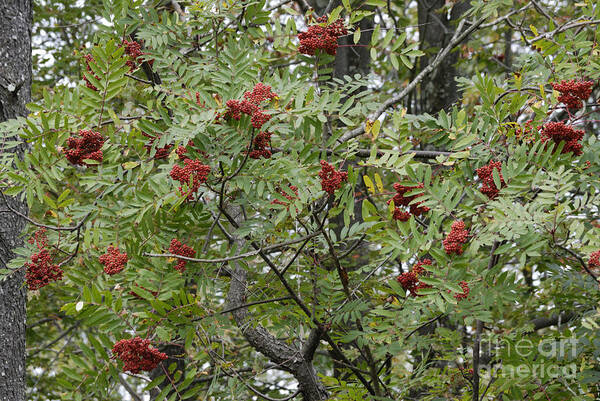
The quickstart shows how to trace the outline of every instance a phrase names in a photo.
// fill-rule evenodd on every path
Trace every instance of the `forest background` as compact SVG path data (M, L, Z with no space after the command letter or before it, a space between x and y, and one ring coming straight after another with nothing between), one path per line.
M600 317L598 312L600 265L600 145L598 141L599 7L595 1L429 0L146 1L112 0L81 2L43 0L0 2L0 192L0 349L0 400L366 400L599 400Z

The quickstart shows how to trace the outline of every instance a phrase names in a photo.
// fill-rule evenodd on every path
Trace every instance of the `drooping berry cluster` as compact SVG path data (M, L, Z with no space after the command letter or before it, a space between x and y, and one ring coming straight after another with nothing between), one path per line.
M193 257L196 252L190 247L182 243L176 239L172 239L171 244L170 242L169 252L176 255L187 257ZM178 259L178 261L174 268L180 272L184 272L187 261L184 259Z
M251 116L251 123L254 128L261 129L262 125L271 119L271 115L264 113L261 107L262 102L274 99L277 97L277 93L272 92L271 87L262 83L257 83L252 91L245 92L243 96L245 100L230 100L225 103L228 108L228 110L224 117L231 118L238 121L241 117L241 114L245 114Z
M125 64L130 67L130 72L134 71L137 67L137 63L138 64L142 62L138 60L144 54L141 50L141 44L136 41L131 41L123 40L123 45L125 48L125 54L129 55L129 59Z
M167 355L150 346L150 340L146 339L141 339L139 336L132 339L123 339L114 344L112 351L113 355L123 362L123 372L128 371L134 374L136 374L142 371L151 371L162 361L167 359Z
M173 146L173 145L167 143L164 147L160 148L156 148L156 151L154 157L155 160L167 158L169 155ZM161 137L159 136L155 136L142 132L142 135L150 139L148 141L144 146L148 153L150 153L155 142L157 140Z
M560 92L559 101L565 104L567 108L577 110L583 108L583 101L585 101L591 96L593 82L591 81L572 80L568 81L563 80L559 83L550 83L554 90Z
M469 234L468 230L466 230L464 222L462 220L458 220L453 222L450 233L447 236L443 241L443 246L447 255L454 253L460 256L463 252L462 244L466 243Z
M596 251L591 253L589 259L588 263L589 267L593 268L600 267L600 250L598 250Z
M459 301L464 299L468 298L469 292L470 294L470 289L467 282L463 281L460 281L459 284L463 291L462 293L457 293L454 295L455 299Z
M202 157L207 158L209 157L209 154L205 151L198 149L195 144L194 141L189 141L187 145L185 146L181 145L177 148L175 152L180 160L184 161L185 160L190 158L188 155L189 152L192 151L196 153Z
M262 157L266 158L270 158L272 154L270 150L266 148L270 145L271 133L266 131L261 131L253 140L253 144L252 149L249 153L249 157L254 159L258 159Z
M420 281L418 276L422 276L426 274L426 270L422 267L425 265L431 265L432 261L429 259L425 259L418 262L413 266L409 272L403 273L397 277L397 281L401 284L402 288L410 292L410 295L414 297L418 295L418 290L425 288L431 288L431 286Z
M431 208L419 206L423 202L411 203L413 200L423 195L423 193L419 193L408 196L405 194L425 187L423 183L421 183L416 186L404 186L399 183L395 183L393 186L397 193L396 193L392 199L388 201L388 204L393 201L395 208L392 215L395 220L408 221L412 215L419 216L428 212ZM399 206L409 207L409 211L404 210Z
M578 142L584 137L584 130L575 130L572 126L566 125L562 122L548 122L543 126L541 134L542 134L542 142L552 141L557 145L562 141L566 141L561 153L566 153L573 152L574 155L582 155L582 144Z
M289 204L293 202L298 198L298 189L297 187L293 185L289 185L289 189L296 195L290 195L285 191L281 189L278 189L278 193L284 197L289 201L289 203L287 203L284 201L278 199L274 199L271 203L272 204L277 204L285 206L289 208Z
M105 141L105 138L100 133L89 130L80 130L78 136L72 136L68 138L66 142L68 149L64 151L67 160L73 164L78 165L89 165L83 160L87 159L99 161L100 163L103 159L103 153L101 148Z
M187 158L184 161L184 168L178 165L174 165L169 175L175 180L179 181L182 185L178 188L181 195L187 195L186 198L189 201L194 199L195 194L198 190L201 184L206 182L209 174L211 170L210 166L202 164L201 160L195 160ZM184 185L189 185L189 188L187 192L184 191L183 186Z
M106 267L104 267L104 273L111 275L116 274L122 271L128 260L127 253L120 253L118 247L109 246L107 249L107 252L99 257L99 262Z
M84 58L86 65L86 69L89 74L93 76L94 76L95 79L99 81L100 77L94 73L90 66L91 63L95 63L95 61L92 55L87 53L84 57ZM97 87L92 84L84 74L83 77L87 87L95 91L98 91Z
M303 54L314 55L316 50L320 49L331 55L335 55L338 47L337 41L339 37L348 33L341 18L327 25L328 17L325 15L316 19L316 24L309 26L307 32L302 32L298 34L300 44L298 51Z
M47 285L51 282L61 280L63 275L63 271L59 266L52 263L52 258L49 252L46 248L47 244L46 230L43 228L36 232L32 238L28 242L37 246L39 252L31 255L31 262L26 262L25 267L27 268L26 275L27 286L29 290L37 290Z
M271 86L261 83L257 83L254 87L252 91L245 92L243 96L245 100L251 103L251 104L260 105L261 102L268 100L272 100L277 98L277 94L271 90Z
M329 164L325 160L321 160L321 171L319 172L319 176L321 180L322 189L330 195L334 194L336 190L340 188L342 183L347 181L348 176L347 172L336 171L333 165Z
M501 168L501 162L497 161L490 161L488 164L477 169L476 172L478 176L482 183L481 192L486 195L491 199L497 198L500 189L496 187L493 176L493 170L496 169L499 175L501 187L505 187L506 185L502 175Z

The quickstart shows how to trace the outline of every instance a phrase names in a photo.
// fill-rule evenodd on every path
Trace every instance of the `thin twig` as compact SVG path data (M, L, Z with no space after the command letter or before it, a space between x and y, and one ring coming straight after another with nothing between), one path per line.
M320 233L316 232L301 238L284 242L261 248L246 253L224 258L214 259L204 259L181 256L176 254L166 253L162 254L146 253L142 254L145 256L152 257L157 257L176 258L188 261L202 263L223 263L257 255L261 252L268 252L277 250L299 242L307 241L316 236L320 235Z
M443 60L449 55L452 49L466 38L471 33L475 30L485 21L486 17L482 17L469 27L462 31L467 20L461 20L449 44L439 52L432 62L426 67L397 95L392 97L383 103L368 119L374 121L380 117L388 108L398 103L407 95L429 74L440 65ZM362 135L365 131L365 126L362 125L352 130L347 132L338 139L338 142L343 143L351 139Z

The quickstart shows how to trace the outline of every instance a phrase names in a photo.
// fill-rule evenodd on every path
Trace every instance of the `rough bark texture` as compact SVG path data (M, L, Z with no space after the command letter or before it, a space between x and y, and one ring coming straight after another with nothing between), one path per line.
M26 115L25 105L30 99L31 73L31 33L32 11L31 0L0 0L0 122L20 116ZM23 286L24 272L19 271L0 283L0 352L0 401L25 401L25 354L26 292ZM0 269L6 269L6 264L13 256L12 249L21 244L20 233L24 226L23 221L13 214L1 213L0 218ZM25 204L9 198L12 208L25 212ZM0 199L0 210L7 208ZM0 144L0 152L7 151Z
M328 399L328 393L323 384L318 377L312 363L313 352L304 352L276 338L263 327L255 324L247 308L241 308L231 312L237 325L250 345L280 367L280 369L290 372L298 382L299 388L305 401L315 401ZM230 286L227 298L228 303L227 308L234 308L246 304L247 273L243 266L236 261L231 263L232 270ZM243 213L239 207L229 206L227 212L240 225L243 220ZM234 237L238 249L243 249L244 238Z
M430 60L428 56L435 53L447 45L453 35L456 23L463 14L467 11L470 6L468 1L461 1L455 4L449 14L444 7L446 0L418 0L418 13L419 33L422 50L428 54L419 60L421 70L426 67ZM455 80L457 73L455 65L458 60L459 53L455 50L441 63L439 67L430 74L429 78L424 81L421 88L420 112L436 113L441 110L448 108L460 98Z

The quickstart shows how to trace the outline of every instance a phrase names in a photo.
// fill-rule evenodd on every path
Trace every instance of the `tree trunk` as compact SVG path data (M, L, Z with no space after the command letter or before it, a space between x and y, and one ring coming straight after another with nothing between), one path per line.
M418 12L419 34L421 42L421 48L427 54L419 59L420 69L425 68L433 57L439 50L447 45L454 33L456 23L469 8L469 1L462 0L456 3L448 14L445 8L445 0L432 0L428 1L418 0ZM447 109L460 98L455 79L457 72L455 65L458 60L459 53L454 51L423 81L421 88L421 103L417 112L425 112L434 114L443 109Z
M27 114L25 105L30 99L31 73L31 39L32 5L30 0L0 0L0 122ZM25 355L26 291L23 285L24 271L20 270L0 283L0 356L0 401L25 401ZM13 256L12 249L21 244L20 233L24 226L24 222L13 214L1 213L0 218L0 269L6 269L6 264ZM25 212L26 208L25 204L13 198L8 198L12 208ZM0 197L0 210L7 209ZM0 146L0 152L8 151Z

